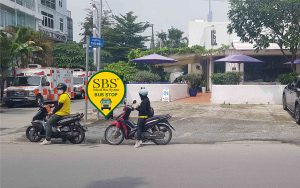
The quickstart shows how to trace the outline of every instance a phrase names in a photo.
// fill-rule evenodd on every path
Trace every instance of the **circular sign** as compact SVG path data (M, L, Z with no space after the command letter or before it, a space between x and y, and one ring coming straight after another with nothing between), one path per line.
M100 71L92 76L89 81L87 87L87 94L90 101L105 117L108 117L113 110L121 103L125 95L125 86L123 80L116 74L110 71Z

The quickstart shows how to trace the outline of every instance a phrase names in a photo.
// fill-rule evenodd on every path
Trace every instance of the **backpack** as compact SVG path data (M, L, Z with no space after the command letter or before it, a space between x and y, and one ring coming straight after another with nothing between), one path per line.
M154 110L150 105L149 113L148 114L148 118L150 118L154 116Z

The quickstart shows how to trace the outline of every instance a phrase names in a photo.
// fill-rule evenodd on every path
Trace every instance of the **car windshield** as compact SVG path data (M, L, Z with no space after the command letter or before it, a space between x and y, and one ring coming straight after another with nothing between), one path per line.
M38 86L40 85L41 77L35 76L32 76L28 77L16 77L13 82L13 86Z
M74 80L74 84L84 84L84 82L83 78L81 78L75 77Z

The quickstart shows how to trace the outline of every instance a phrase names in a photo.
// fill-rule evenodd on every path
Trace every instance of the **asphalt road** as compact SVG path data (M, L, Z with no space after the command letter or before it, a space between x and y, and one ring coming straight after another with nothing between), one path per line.
M27 106L18 107L12 108L8 108L4 106L0 108L0 116L1 124L0 128L1 130L12 129L22 128L22 127L30 125L32 118L37 112L38 108L37 107ZM85 107L85 105L84 100L72 100L71 107L71 113L82 112L83 114ZM90 103L89 105L89 109L92 109L92 105Z
M174 126L176 130L170 143L177 144L196 144L241 141L249 140L252 141L279 141L285 143L291 143L300 145L300 126L296 124L293 118L288 112L283 110L281 105L207 105L187 104L176 102L165 103L159 102L153 102L152 104L156 114L171 114L170 123ZM38 108L6 108L0 107L0 114L1 123L0 128L0 142L4 143L29 142L25 137L25 131L37 109ZM92 113L93 106L89 105L90 111L88 116L89 122L85 143L88 144L99 144L103 142L105 128L111 123L106 121L102 117L100 121L94 122L97 120L96 113ZM84 100L76 100L72 102L72 113L84 111ZM137 113L135 110L130 117L136 122ZM119 114L122 108L118 108L114 113L115 116ZM127 141L123 144L133 144Z
M148 145L138 149L127 145L119 146L97 145L67 145L55 144L47 146L42 146L38 144L25 143L13 144L1 144L1 188L56 188L60 187L69 188L151 188L155 187L174 188L218 187L227 188L294 188L299 187L300 181L299 168L300 148L294 145L271 143L247 143L220 144L210 145L176 145L160 146Z

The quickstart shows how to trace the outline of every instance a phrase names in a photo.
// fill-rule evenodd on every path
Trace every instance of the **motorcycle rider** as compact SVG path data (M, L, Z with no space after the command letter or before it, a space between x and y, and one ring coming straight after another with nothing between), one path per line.
M58 94L60 94L58 102L58 104L54 109L51 116L47 121L45 129L46 131L46 139L40 144L45 145L51 144L51 141L52 127L55 127L58 121L62 119L65 115L66 116L70 115L70 109L71 99L70 95L66 92L67 90L67 85L63 83L59 83L57 86Z
M142 142L142 135L146 119L147 119L150 112L150 109L151 107L149 99L147 95L148 95L148 92L143 86L139 92L139 95L141 99L141 104L135 109L139 112L138 114L138 118L137 129L138 127L137 134L137 139L134 147L137 148L141 146Z

